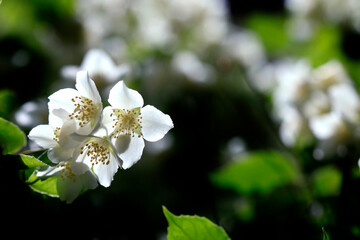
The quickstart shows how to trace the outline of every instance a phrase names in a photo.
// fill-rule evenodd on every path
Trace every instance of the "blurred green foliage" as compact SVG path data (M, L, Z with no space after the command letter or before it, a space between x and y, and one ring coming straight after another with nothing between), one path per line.
M263 42L264 46L268 53L274 55L278 53L279 55L282 51L282 50L290 44L288 35L285 30L285 24L286 18L282 15L271 15L257 13L246 19L245 25L250 29L257 33Z
M325 197L334 196L338 194L339 194L342 182L342 176L341 172L334 166L329 165L322 167L315 170L315 171L312 175L312 182L314 195L318 197Z
M67 0L51 1L41 0L27 1L13 0L5 2L0 10L0 22L2 23L2 27L0 30L0 36L5 35L18 34L22 36L30 38L29 41L33 41L32 37L36 37L35 36L32 31L35 29L38 31L43 31L45 27L50 27L53 22L45 21L43 20L47 20L50 15L53 19L53 21L60 19L64 19L68 18L73 15L74 7L74 2Z
M212 175L211 179L219 186L232 189L243 195L247 195L256 193L261 194L266 194L278 187L297 182L298 180L299 172L286 155L276 151L256 151L258 152L253 152L241 157L235 161L228 164L216 173Z

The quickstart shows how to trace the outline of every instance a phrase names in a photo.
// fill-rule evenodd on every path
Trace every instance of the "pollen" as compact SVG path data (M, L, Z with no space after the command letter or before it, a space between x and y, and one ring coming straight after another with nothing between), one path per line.
M80 96L82 97L77 96L76 97L71 99L71 100L74 104L75 107L73 112L69 116L70 119L76 119L80 127L84 127L86 124L90 122L96 117L97 113L97 108L94 102L90 99L86 97Z
M142 134L142 119L141 115L140 108L135 108L130 110L122 109L113 109L113 113L109 115L111 116L109 117L113 117L113 121L114 123L112 127L114 128L114 132L112 134L116 139L120 136L128 136L135 137L136 135L141 138Z
M72 167L72 162L70 161L66 161L68 162L62 162L57 165L57 167L61 167L64 169L60 170L60 178L61 176L62 180L65 180L66 177L74 182L76 182L76 175L72 172L71 165Z
M93 167L95 164L99 164L101 163L104 165L109 165L110 161L110 156L109 143L105 140L101 139L98 139L90 141L83 146L81 148L80 154L86 154L86 156L90 158L90 163L91 163Z
M53 140L57 142L58 143L59 143L60 131L61 129L58 127L57 126L54 130L54 135Z

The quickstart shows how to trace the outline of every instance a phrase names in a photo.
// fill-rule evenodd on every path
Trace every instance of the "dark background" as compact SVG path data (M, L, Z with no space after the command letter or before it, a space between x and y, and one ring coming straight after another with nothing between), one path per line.
M207 88L185 85L172 96L166 104L158 106L162 111L170 115L176 127L170 131L174 138L173 147L157 156L145 151L141 161L128 170L117 173L111 187L107 188L99 186L96 190L88 191L70 205L34 192L23 182L22 167L17 156L2 156L0 163L0 181L3 186L0 195L1 217L5 223L0 224L1 235L16 238L21 235L49 239L72 238L88 239L165 239L167 223L162 211L163 205L176 215L185 214L204 216L224 227L232 239L322 239L321 226L312 219L308 212L310 207L308 201L294 188L281 188L265 196L252 196L256 207L256 214L252 221L246 222L234 218L230 205L239 197L236 193L216 187L209 179L209 175L223 165L221 152L232 137L239 136L244 139L248 150L277 148L281 145L273 135L277 130L277 126L268 121L268 114L264 98L246 89L241 95L225 83L220 83ZM14 34L0 37L0 87L12 90L15 94L12 103L14 111L24 102L48 95L51 83L57 80L60 63L53 63L48 53L34 44L29 43L29 39L21 35ZM353 208L360 200L359 194L353 192L360 186L356 180L347 177L345 172L342 192L340 196L327 199L325 203L332 206L334 220L330 226L325 226L334 239L352 239L346 223L357 223L360 207ZM36 16L55 29L55 33L61 37L64 45L81 45L81 35L75 34L80 27L76 21L45 7L36 7ZM228 1L233 24L242 24L246 18L254 13L263 12L270 14L285 14L283 1ZM351 59L358 60L360 56L358 45L359 35L350 30L343 29L342 49ZM30 59L26 66L14 66L11 62L11 57L20 49L25 49ZM140 85L139 92L143 94L146 104L153 104L158 101L154 96L143 91L145 87ZM13 110L4 117L12 120ZM348 166L340 166L345 171Z

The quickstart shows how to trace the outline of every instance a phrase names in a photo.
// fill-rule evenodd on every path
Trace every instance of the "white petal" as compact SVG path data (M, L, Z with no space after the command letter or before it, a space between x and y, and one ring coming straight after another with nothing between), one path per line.
M57 186L57 190L59 194L60 198L60 200L65 201L68 203L70 203L74 201L80 193L83 187L81 181L74 181L70 179L67 177L64 178L58 177Z
M174 126L172 121L169 115L162 113L161 111L150 105L148 105L143 108L142 107L141 113L143 118L142 121L142 130L143 136L145 140L153 142L162 139L167 132Z
M85 173L87 170L91 169L92 165L91 160L90 162L90 157L88 157L85 151L82 155L81 152L81 146L84 146L85 143L83 143L76 148L73 154L73 157L74 161L72 165L72 171L77 175Z
M93 168L94 172L98 178L99 183L103 186L105 187L109 187L113 179L113 178L119 167L119 162L116 157L111 154L110 155L110 161L109 165L104 164L100 163L96 164Z
M56 109L58 108L63 109L67 112L72 113L74 109L74 104L71 99L75 97L80 95L80 93L74 89L68 88L64 88L66 89L61 89L49 96L49 101L50 99L49 106L49 111L52 112L51 110Z
M124 109L131 109L139 107L142 107L144 103L142 97L137 91L130 89L125 85L124 81L120 81L110 90L108 102L110 103L113 108Z
M56 146L57 144L57 142L53 139L54 137L54 130L51 126L47 125L39 125L37 126L31 130L28 137L33 141L40 146L44 148L52 148Z
M348 83L345 83L341 84L337 84L330 87L328 91L332 104L333 109L344 116L350 121L356 124L358 123L359 118L360 100L359 95L353 85L352 85Z
M96 178L92 172L91 171L87 171L82 175L79 176L79 180L81 180L83 186L87 188L88 189L95 189L98 185Z
M80 92L81 96L83 96L95 101L97 103L101 103L101 98L99 93L93 80L91 79L90 78L87 71L80 71L77 73L76 80L76 89Z
M103 126L107 131L108 136L110 136L114 130L113 126L114 124L114 120L113 122L114 117L110 116L113 112L113 108L109 106L107 107L105 107L102 114L102 124Z
M69 118L69 113L63 109L58 106L59 105L52 103L54 102L49 102L48 104L49 112L48 121L50 126L54 127L54 128L62 126L66 120L67 121Z
M85 162L78 161L80 162L76 161L73 161L72 166L71 164L71 169L74 174L77 175L81 175L85 173L90 170L91 164L90 166L84 163Z
M107 129L102 125L102 126L96 129L91 135L98 138L107 138L109 136L108 133Z
M138 138L139 137L124 136L120 136L115 142L115 147L118 153L121 160L123 161L122 168L125 169L129 168L134 164L141 158L143 150L145 145L144 141L142 137Z
M71 137L74 132L75 132L77 127L76 124L75 120L68 120L62 125L59 136L59 143L61 147L66 148L74 148L78 146L81 142Z
M74 151L74 149L69 149L63 148L59 146L56 146L48 151L48 158L54 163L58 163L63 161L67 161L71 158Z
M100 119L97 117L92 121L90 121L83 126L77 125L77 128L76 133L82 135L87 135L91 134L91 132L97 127L97 123L98 125Z
M342 121L341 116L336 113L332 112L330 113L321 115L317 117L310 119L309 124L311 129L313 133L318 139L325 140L331 138L335 136L337 132L337 128L343 124Z
M36 174L36 176L41 178L42 177L49 177L57 175L59 175L61 170L63 169L59 167L49 167L44 170L38 170Z

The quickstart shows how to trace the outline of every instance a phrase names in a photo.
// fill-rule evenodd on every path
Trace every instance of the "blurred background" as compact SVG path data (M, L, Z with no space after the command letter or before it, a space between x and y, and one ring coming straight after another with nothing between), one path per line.
M0 227L3 232L21 233L42 238L117 239L166 239L167 223L162 211L163 205L176 215L184 214L204 216L223 227L232 239L323 239L325 234L333 239L360 239L360 198L359 147L360 99L358 92L360 85L360 2L356 0L227 1L223 0L59 0L55 1L39 0L26 1L14 0L3 0L0 6L0 116L17 124L27 134L35 125L47 123L47 96L61 88L74 86L76 69L87 68L94 79L106 105L108 91L121 77L129 87L141 92L146 104L153 105L171 116L175 126L162 141L154 143L147 142L142 159L129 170L119 170L109 188L100 187L84 193L70 205L32 191L24 182L17 156L2 156L0 163L2 190L0 194L2 217L6 223ZM119 74L115 76L110 72L116 70ZM29 142L27 148L34 148ZM13 232L13 225L19 231Z

